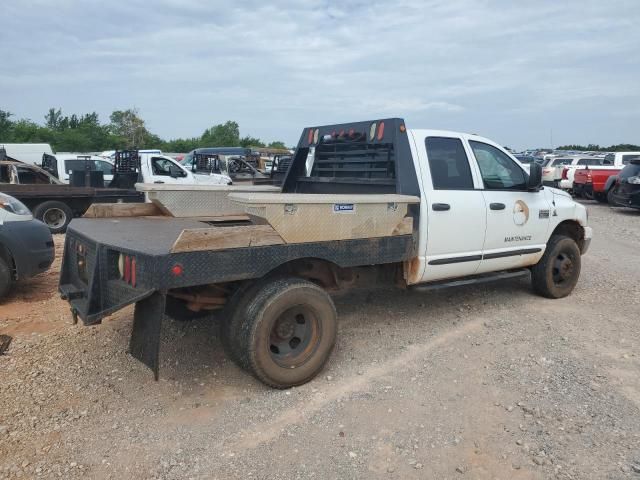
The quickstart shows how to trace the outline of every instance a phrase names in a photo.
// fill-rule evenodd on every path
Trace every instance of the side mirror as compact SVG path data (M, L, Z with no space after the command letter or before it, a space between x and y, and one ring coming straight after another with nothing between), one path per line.
M530 170L529 177L527 185L527 189L531 191L536 191L541 189L543 184L542 179L542 166L535 162L530 165Z
M179 178L183 176L183 172L182 171L179 167L175 166L171 166L169 167L170 173L170 177L173 178Z

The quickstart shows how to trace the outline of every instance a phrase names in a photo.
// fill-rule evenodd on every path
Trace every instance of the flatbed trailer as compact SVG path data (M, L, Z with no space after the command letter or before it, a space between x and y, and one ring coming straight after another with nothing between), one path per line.
M229 357L270 387L285 388L307 382L322 370L333 348L337 330L337 313L329 293L358 286L393 285L403 288L428 288L531 274L533 290L551 299L569 295L578 281L581 257L592 239L585 208L563 192L542 187L542 168L535 163L528 175L516 159L498 145L483 137L452 132L406 129L403 119L388 119L304 128L280 192L228 192L231 216L212 206L211 215L187 217L189 211L167 208L157 196L157 203L131 209L124 205L93 206L82 219L74 220L68 228L60 279L60 293L70 304L73 316L90 326L128 305L135 304L130 353L151 368L158 379L161 329L166 315L177 320L186 320L221 309L221 340Z

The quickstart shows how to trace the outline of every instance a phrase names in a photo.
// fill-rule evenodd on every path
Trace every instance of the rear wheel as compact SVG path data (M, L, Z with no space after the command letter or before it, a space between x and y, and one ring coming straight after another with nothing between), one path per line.
M12 272L10 267L7 262L4 258L0 257L0 301L8 294L13 282Z
M46 224L52 233L64 233L69 223L73 217L73 213L69 206L64 203L57 201L47 201L36 206L33 211L34 217Z
M579 278L581 267L581 254L578 245L572 238L562 235L552 235L542 258L532 269L532 284L535 291L539 294L548 298L561 298L571 294Z
M306 383L320 372L328 359L334 347L337 328L337 314L332 299L324 290L315 284L299 278L279 278L259 286L248 301L240 303L237 313L243 317L237 333L237 352L240 364L262 382L276 388L286 388Z

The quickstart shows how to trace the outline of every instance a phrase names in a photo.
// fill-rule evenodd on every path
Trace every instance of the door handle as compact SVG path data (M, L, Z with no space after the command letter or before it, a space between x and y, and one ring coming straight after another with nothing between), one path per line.
M490 203L490 209L493 210L503 210L506 208L505 204L501 203Z
M163 184L166 182L162 181L154 181L155 184Z
M432 209L435 211L447 211L451 208L449 204L445 203L436 203L432 204Z

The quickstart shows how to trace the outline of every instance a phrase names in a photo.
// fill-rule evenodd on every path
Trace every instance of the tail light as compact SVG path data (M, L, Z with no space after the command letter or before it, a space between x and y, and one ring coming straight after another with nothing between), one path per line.
M120 253L118 260L118 269L121 279L127 283L134 287L136 286L137 268L136 261L135 257L134 257Z
M592 175L593 174L589 173L587 175L587 183L591 183L592 181Z
M568 168L567 167L563 168L561 179L562 178L564 180L568 180Z

